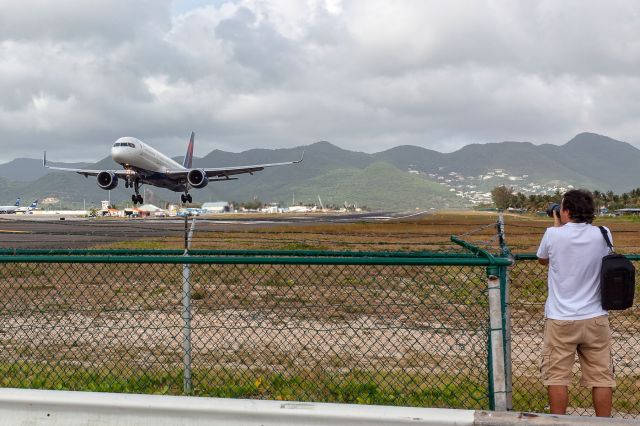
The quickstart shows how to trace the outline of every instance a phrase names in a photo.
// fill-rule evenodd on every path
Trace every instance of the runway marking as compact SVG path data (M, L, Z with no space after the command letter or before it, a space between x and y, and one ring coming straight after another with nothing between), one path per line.
M209 224L215 224L226 225L230 224L235 225L249 225L272 224L287 224L293 222L287 221L269 221L265 220L263 221L259 220L253 221L244 221L224 220L226 221L218 220L214 220L202 219L198 222L205 222Z
M391 218L393 219L403 219L415 216L422 215L426 213L429 213L429 211L428 211L424 210L426 211L422 211L408 215L404 216L399 216Z
M10 230L4 230L0 229L0 233L31 233L30 231L26 231Z

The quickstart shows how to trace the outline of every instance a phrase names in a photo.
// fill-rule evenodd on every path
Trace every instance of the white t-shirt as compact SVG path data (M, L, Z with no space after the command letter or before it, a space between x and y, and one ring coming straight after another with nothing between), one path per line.
M599 228L590 224L570 222L560 227L551 227L546 230L537 253L538 258L549 259L548 282L548 295L545 307L545 316L550 319L565 320L577 320L591 318L603 315L607 315L607 311L602 309L599 284L602 257L608 254L608 247ZM607 229L612 244L611 232Z

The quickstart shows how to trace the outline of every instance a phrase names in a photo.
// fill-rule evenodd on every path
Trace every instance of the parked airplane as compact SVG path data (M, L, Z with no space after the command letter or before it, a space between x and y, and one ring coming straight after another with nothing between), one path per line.
M32 211L37 209L38 200L36 200L27 207L18 207L15 211L15 212L28 213L32 212Z
M133 137L123 137L117 140L111 149L111 155L114 161L122 165L124 170L98 170L76 169L48 166L46 159L46 150L43 159L43 166L55 170L75 172L85 176L96 176L99 187L105 190L110 190L116 187L119 179L124 179L126 188L133 188L132 202L143 204L143 198L139 193L140 185L147 184L164 188L177 192L183 192L181 199L183 203L192 202L192 198L188 191L193 188L203 188L211 181L224 181L238 179L230 176L247 173L252 174L268 167L300 163L303 159L287 162L252 165L215 168L192 168L193 151L195 135L192 131L182 166L173 160L150 146Z
M14 205L0 206L0 214L6 214L15 213L17 208L19 208L20 202L20 197L18 197Z

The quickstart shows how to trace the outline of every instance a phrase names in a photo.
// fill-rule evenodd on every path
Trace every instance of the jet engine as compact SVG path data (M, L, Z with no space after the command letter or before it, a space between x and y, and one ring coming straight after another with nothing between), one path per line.
M208 185L209 180L204 170L198 169L193 169L188 172L187 176L187 180L189 185L194 188L202 188Z
M113 172L105 171L101 171L97 176L97 182L99 187L105 190L111 190L117 187L118 181L118 177Z

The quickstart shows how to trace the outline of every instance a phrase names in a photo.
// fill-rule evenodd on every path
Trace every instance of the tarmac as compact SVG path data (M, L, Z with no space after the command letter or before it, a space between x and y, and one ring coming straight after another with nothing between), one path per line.
M0 216L0 248L82 249L99 245L125 241L183 236L185 228L185 219L181 217L159 218L84 218L61 215L26 215L6 214ZM387 212L343 213L284 215L221 215L196 217L197 232L234 230L273 226L296 226L320 223L382 222L391 220L414 219L431 213L426 211L410 212L409 213ZM193 218L188 218L189 224Z

